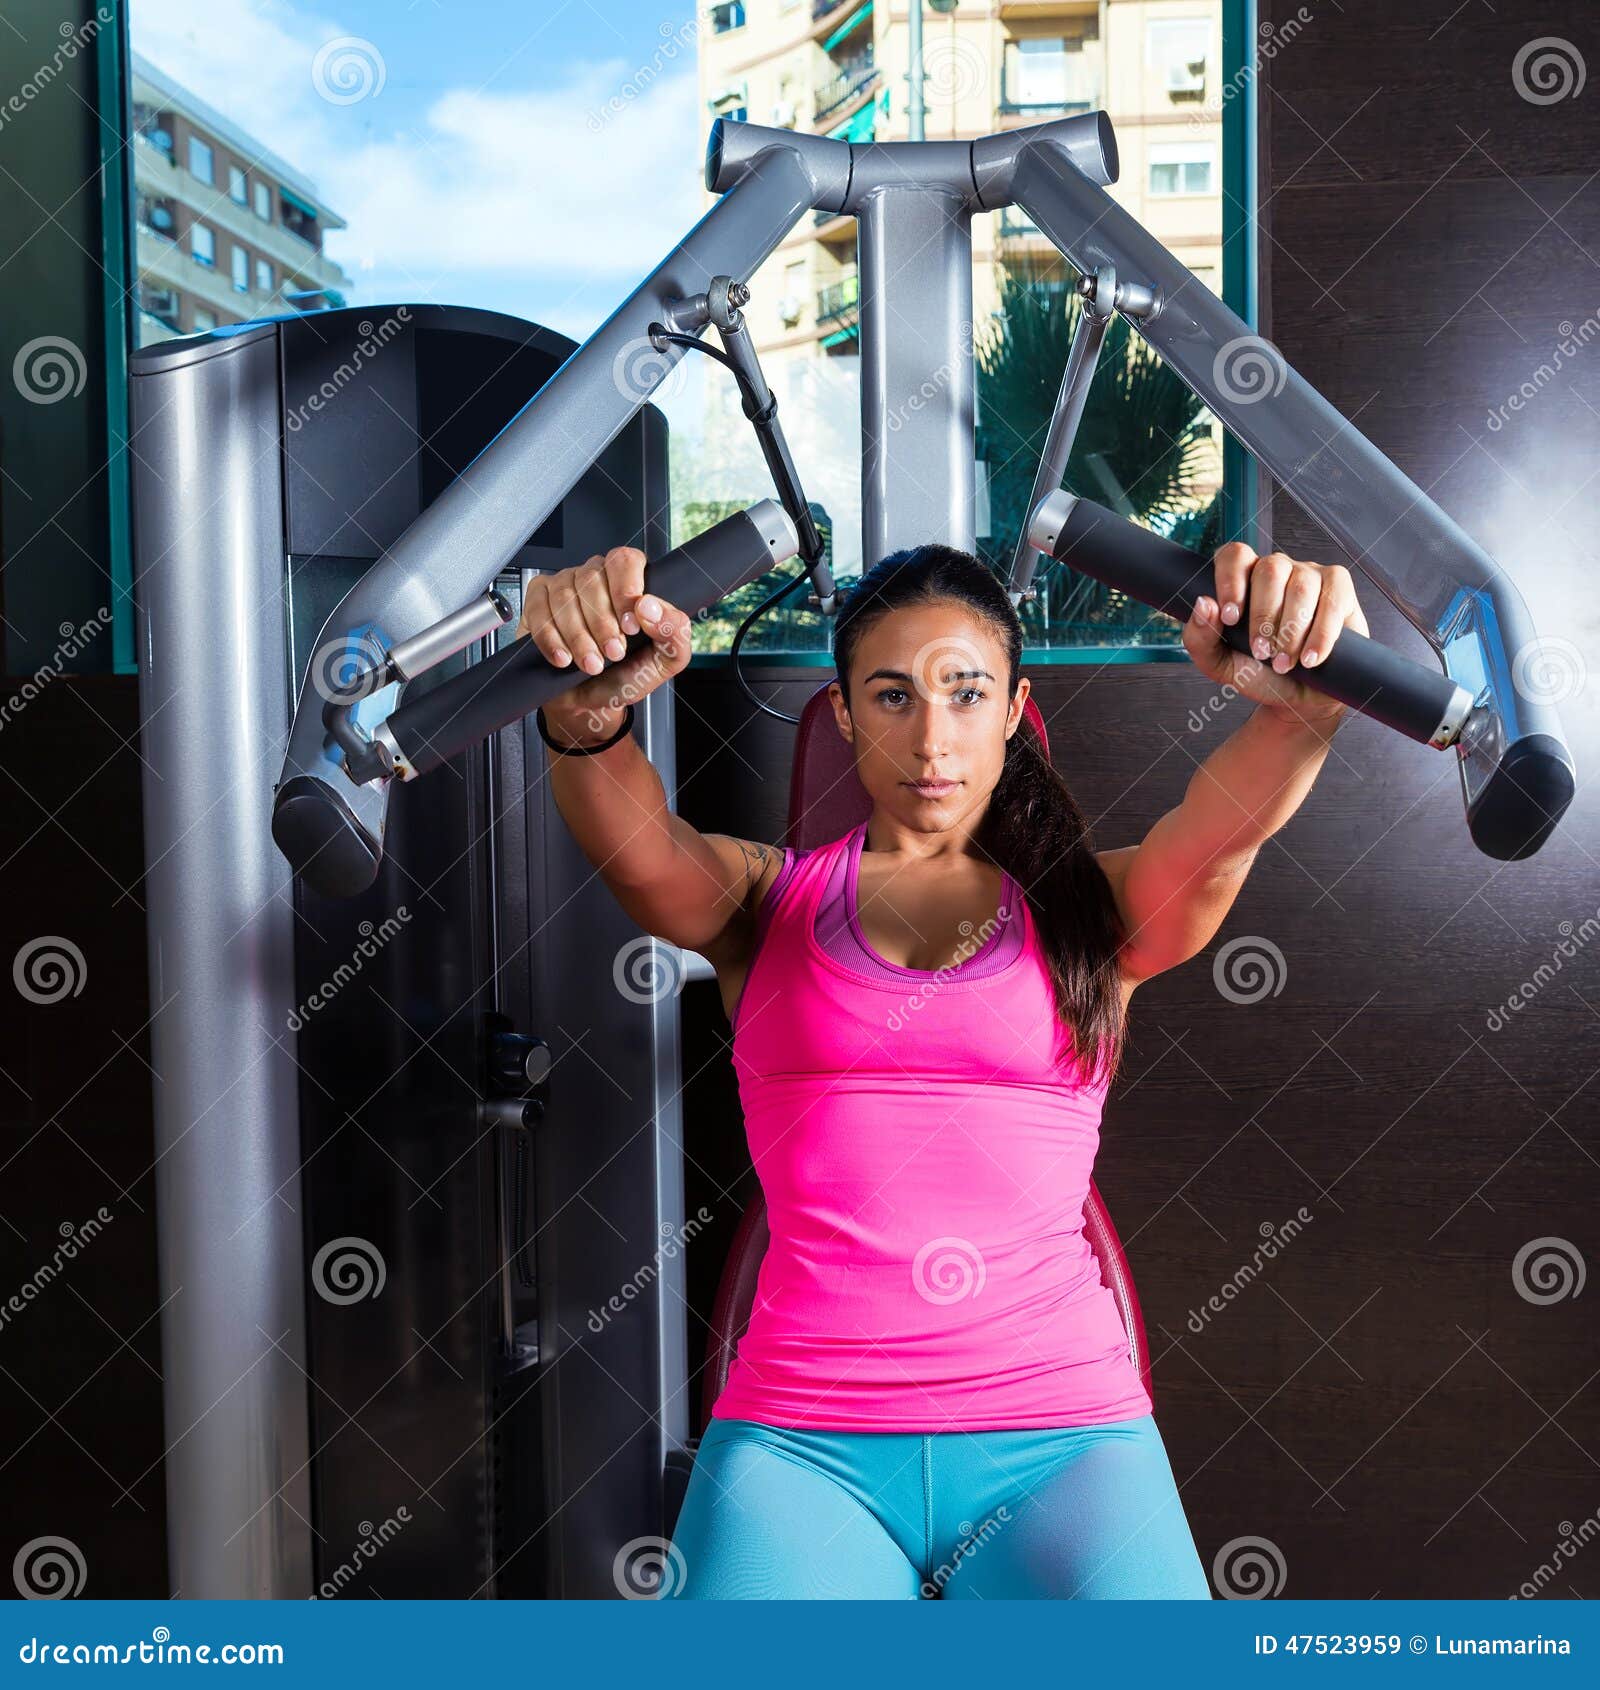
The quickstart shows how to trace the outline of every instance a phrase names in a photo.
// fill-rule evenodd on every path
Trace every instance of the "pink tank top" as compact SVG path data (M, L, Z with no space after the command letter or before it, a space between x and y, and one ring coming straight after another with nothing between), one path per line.
M1132 1418L1152 1412L1118 1309L1081 1227L1107 1085L1086 1086L1057 1020L1048 968L1027 900L1006 875L1001 922L966 960L942 971L906 970L875 956L861 931L855 896L865 822L836 842L787 859L761 910L757 947L733 1017L733 1056L753 1161L767 1201L771 1241L759 1271L751 1321L712 1414L792 1428L918 1432L1058 1427Z

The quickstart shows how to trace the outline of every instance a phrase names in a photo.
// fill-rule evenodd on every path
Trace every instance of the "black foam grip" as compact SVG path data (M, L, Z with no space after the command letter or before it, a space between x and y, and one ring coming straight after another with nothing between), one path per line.
M1075 503L1053 547L1054 557L1159 611L1187 622L1199 595L1216 595L1214 562L1081 497ZM1458 689L1453 680L1346 627L1329 653L1311 669L1296 664L1287 674L1308 686L1423 743L1431 743ZM1249 633L1243 621L1222 630L1223 641L1233 650L1249 652Z
M539 705L590 677L574 665L554 668L526 635L414 701L405 701L388 717L388 728L416 774L423 774L501 728L526 717ZM764 536L748 512L740 510L646 566L645 580L649 589L691 616L716 604L772 567L771 536ZM642 631L627 639L628 655L654 642Z

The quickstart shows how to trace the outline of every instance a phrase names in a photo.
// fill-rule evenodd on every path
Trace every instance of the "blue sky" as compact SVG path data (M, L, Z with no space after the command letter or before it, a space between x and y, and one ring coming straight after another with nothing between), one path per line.
M439 300L507 310L583 339L702 213L701 142L692 0L538 0L327 0L130 0L133 47L248 129L311 178L351 227L328 236L328 252L349 273L351 303Z

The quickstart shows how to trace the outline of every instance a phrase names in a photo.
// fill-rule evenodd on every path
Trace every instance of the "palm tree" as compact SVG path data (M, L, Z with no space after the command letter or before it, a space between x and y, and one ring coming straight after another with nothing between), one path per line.
M1066 488L1209 554L1220 542L1221 498L1206 485L1216 464L1210 414L1192 391L1117 314L1108 327L1065 475ZM978 547L985 560L1003 576L1028 513L1028 502L1082 306L1075 290L1003 271L1000 309L975 346L979 405L977 457L989 467L991 533ZM1042 561L1034 579L1040 595L1022 610L1029 644L1173 643L1178 639L1178 624L1065 565Z

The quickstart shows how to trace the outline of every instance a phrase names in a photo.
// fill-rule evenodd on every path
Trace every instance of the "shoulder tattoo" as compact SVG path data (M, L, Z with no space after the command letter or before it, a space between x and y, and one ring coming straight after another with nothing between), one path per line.
M742 901L747 902L752 891L771 862L779 859L779 855L768 845L741 839L737 841L746 865L746 875Z

